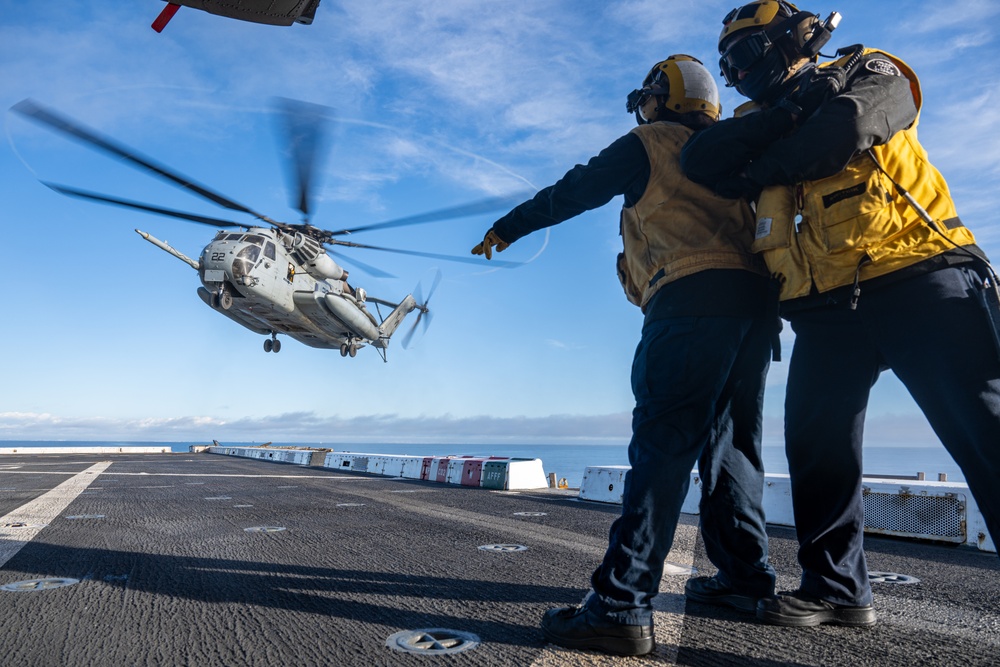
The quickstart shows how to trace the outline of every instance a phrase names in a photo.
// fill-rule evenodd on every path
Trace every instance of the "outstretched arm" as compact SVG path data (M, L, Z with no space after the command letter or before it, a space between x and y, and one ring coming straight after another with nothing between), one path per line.
M531 232L563 222L584 212L602 206L618 195L625 194L627 200L641 196L649 177L649 161L640 139L630 132L617 140L584 165L577 165L565 174L558 182L541 190L531 199L519 205L494 223L483 242L473 249L473 254L485 254L489 259L494 245L498 251Z

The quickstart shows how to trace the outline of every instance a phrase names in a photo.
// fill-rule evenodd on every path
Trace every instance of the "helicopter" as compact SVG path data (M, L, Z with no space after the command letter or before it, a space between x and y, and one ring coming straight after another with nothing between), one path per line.
M164 0L168 3L150 26L160 34L182 5L214 14L245 21L274 25L288 26L294 23L309 25L313 22L320 0L241 0L235 3L231 0Z
M431 318L428 303L441 279L438 270L424 299L421 286L398 302L368 296L364 289L348 283L349 272L330 256L328 247L353 247L481 265L475 258L375 246L339 239L344 235L464 217L508 207L522 199L523 194L493 197L441 210L335 231L324 230L310 224L315 177L331 110L323 106L287 99L278 99L278 109L290 147L289 173L294 207L303 215L303 223L283 223L253 210L33 100L25 98L10 110L39 125L78 141L96 151L108 154L226 209L248 214L260 222L246 223L185 212L43 181L44 186L64 195L221 228L195 260L145 231L135 230L144 239L195 269L203 285L196 290L203 303L254 333L267 336L263 344L265 352L280 352L279 333L314 348L339 350L342 357L355 357L359 349L367 345L377 350L384 362L391 337L409 313L417 311L417 318L401 343L406 348L421 321L425 330ZM375 277L394 277L387 272L352 259L354 266ZM508 268L521 263L495 261L491 264ZM380 307L392 308L383 318ZM376 306L373 314L367 305Z

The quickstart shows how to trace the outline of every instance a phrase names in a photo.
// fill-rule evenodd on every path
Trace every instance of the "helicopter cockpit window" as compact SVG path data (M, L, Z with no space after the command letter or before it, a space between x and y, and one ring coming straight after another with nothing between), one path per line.
M272 260L276 260L276 249L274 243L267 241L264 247L264 253L265 257Z
M232 241L238 241L243 235L239 233L231 233L226 235L225 240Z
M236 281L241 281L242 277L248 275L258 258L261 250L258 246L251 245L243 248L237 255L233 261L232 268L233 276Z
M213 240L214 241L222 240L226 238L227 232L225 231L220 231Z
M262 246L265 241L265 237L258 235L247 235L243 240L246 242L256 244L254 245Z

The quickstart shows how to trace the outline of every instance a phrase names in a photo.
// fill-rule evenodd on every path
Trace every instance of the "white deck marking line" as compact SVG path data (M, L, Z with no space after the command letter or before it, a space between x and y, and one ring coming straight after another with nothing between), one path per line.
M0 569L43 529L42 528L54 519L107 468L113 464L109 460L95 464L3 517L0 517ZM17 523L27 524L31 527L9 528L3 526Z
M598 565L606 550L607 542L604 538L593 538L552 526L538 525L497 516L423 502L412 497L407 498L378 496L358 490L351 493L380 501L407 511L435 518L475 525L496 532L505 532L529 543L543 543L595 556L594 567ZM659 664L675 665L684 623L686 600L683 589L689 576L686 571L681 575L663 574L658 596L654 600L654 626L657 644L654 654ZM530 667L581 666L621 666L626 658L571 650L548 644L532 663ZM698 526L679 523L676 529L673 546L667 558L668 564L687 568L693 567L695 546L698 536ZM589 581L590 572L580 572L581 583Z
M115 473L106 473L106 476L176 477L216 477L249 478L301 479L332 479L340 481L389 481L408 478L386 477L367 478L355 477L340 477L328 475L291 475L237 474L189 473L113 472ZM1 470L0 474L51 475L60 475L75 474L71 471L19 471Z

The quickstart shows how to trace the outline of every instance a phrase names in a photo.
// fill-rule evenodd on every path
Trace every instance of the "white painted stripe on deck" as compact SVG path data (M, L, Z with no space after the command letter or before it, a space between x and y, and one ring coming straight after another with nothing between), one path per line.
M353 494L372 499L411 512L446 521L477 526L495 533L505 532L527 544L541 543L592 555L595 569L606 551L607 541L547 525L541 525L421 501L412 496L402 497L390 497L369 491L351 489ZM673 546L668 556L666 570L660 584L659 593L654 600L654 627L656 643L654 654L658 664L675 665L685 618L685 602L684 587L694 562L694 551L698 536L698 526L679 523L676 529ZM620 667L630 659L585 651L578 651L547 644L530 667L595 666ZM579 572L580 581L585 585L589 580L591 572ZM683 574L669 574L673 570L683 570Z
M264 474L231 474L197 473L115 472L106 474L106 476L130 476L153 477L205 477L238 478L311 479L328 479L338 481L392 481L400 479L396 477L375 477L369 478L332 476L328 474L322 475L306 475L298 474L286 475ZM61 475L74 474L70 471L2 470L0 473L7 474L40 475Z
M98 463L79 473L0 519L0 567L2 567L42 530L42 528L54 519L103 472L113 463L109 461ZM7 528L3 525L17 523L35 525L39 527Z

